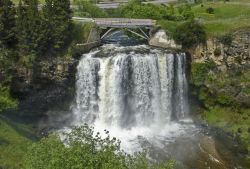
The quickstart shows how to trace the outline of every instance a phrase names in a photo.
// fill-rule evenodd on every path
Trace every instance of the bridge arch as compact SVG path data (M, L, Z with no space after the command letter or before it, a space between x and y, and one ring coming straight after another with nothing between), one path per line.
M146 30L146 31L141 28L137 28L133 29L129 28L106 28L108 29L104 29L100 32L102 32L100 36L101 41L102 40L111 36L116 32L120 30L122 31L129 32L132 34L145 40L149 40L150 39L150 35L149 34L150 30Z

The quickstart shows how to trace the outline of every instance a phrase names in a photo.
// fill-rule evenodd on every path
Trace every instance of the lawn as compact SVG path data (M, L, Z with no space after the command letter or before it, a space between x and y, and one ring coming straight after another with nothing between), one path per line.
M34 139L33 134L30 127L22 123L15 121L11 120L8 118L2 115L0 115L0 168L6 169L10 168L11 169L18 169L22 168L22 165L26 150L30 145Z
M192 11L194 12L195 18L200 21L199 22L203 23L208 36L212 37L216 37L224 34L228 32L233 31L237 29L246 27L250 27L250 1L238 0L240 1L228 2L230 3L217 2L213 3L209 2L197 5L192 6ZM171 32L173 32L179 24L183 23L181 22L169 21L165 20L161 20L157 22L162 28L167 30ZM206 11L208 7L212 7L214 9L214 13L210 14Z
M236 137L236 135L240 136L241 139L248 149L250 152L250 135L249 131L250 121L250 109L243 109L238 113L234 112L231 108L227 107L214 107L209 110L206 111L203 115L203 117L210 125L218 127L223 129L228 132L234 133Z
M239 28L246 27L250 26L250 4L243 1L239 1L236 3L224 3L220 2L212 3L205 3L202 5L197 5L192 8L195 14L195 17L201 21L204 25L208 34L212 36L217 36L236 29ZM214 10L214 14L209 14L205 11L208 7L212 7Z

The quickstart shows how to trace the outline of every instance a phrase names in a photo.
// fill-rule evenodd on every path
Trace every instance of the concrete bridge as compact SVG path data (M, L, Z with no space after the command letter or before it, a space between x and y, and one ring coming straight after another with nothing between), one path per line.
M135 35L147 40L149 40L150 36L149 33L152 28L156 25L156 21L151 19L139 19L119 18L89 18L73 17L73 20L81 22L92 22L96 24L98 28L102 29L101 30L100 35L100 40L101 40L106 37L113 31L117 29L123 29L130 32ZM138 31L135 30L140 30Z

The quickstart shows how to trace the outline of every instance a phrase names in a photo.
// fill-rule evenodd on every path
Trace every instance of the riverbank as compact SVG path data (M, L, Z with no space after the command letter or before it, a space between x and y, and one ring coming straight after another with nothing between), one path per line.
M191 95L194 100L192 100L193 110L200 120L205 120L209 125L220 128L226 132L230 133L233 139L238 142L237 151L243 155L249 160L250 154L250 107L250 95L249 91L250 83L250 50L249 46L250 28L247 29L237 30L226 38L228 43L217 38L211 39L207 42L206 46L198 47L194 50L190 50L192 54L191 76L191 86L192 90Z

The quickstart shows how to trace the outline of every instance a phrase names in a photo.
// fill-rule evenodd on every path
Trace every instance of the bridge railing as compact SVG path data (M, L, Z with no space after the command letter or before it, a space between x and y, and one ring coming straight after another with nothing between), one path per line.
M89 18L73 17L74 20L77 20L83 22L95 22L98 26L103 27L154 27L152 26L156 25L156 21L151 19L138 19L120 18Z

